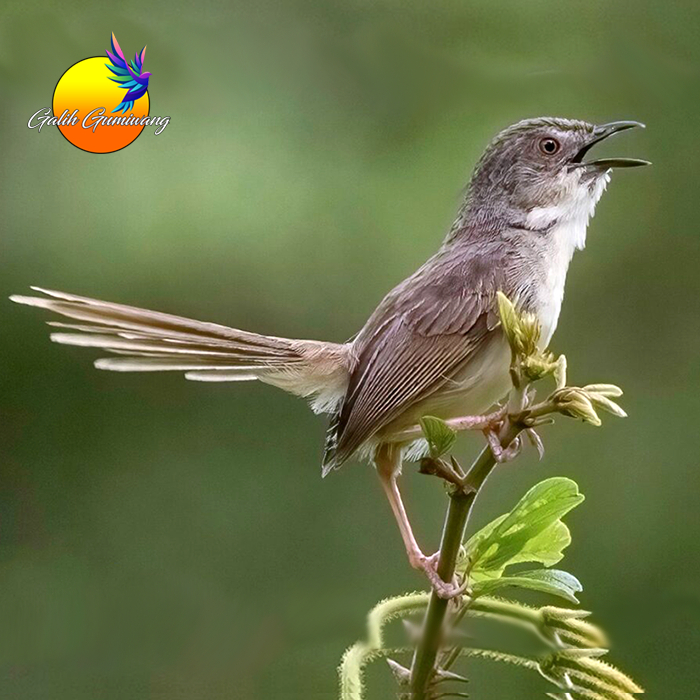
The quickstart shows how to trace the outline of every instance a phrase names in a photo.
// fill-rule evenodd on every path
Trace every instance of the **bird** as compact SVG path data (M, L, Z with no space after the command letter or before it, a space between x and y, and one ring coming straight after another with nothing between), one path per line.
M634 121L619 121L596 125L582 120L542 117L523 120L501 131L490 143L476 165L454 221L437 252L414 273L388 292L356 336L344 343L292 339L263 335L216 324L41 288L31 288L42 296L11 296L12 301L52 311L70 321L51 321L53 342L102 349L113 355L95 360L98 369L126 372L178 371L190 380L209 382L261 381L308 399L314 412L331 414L322 463L324 477L353 458L366 459L373 464L397 522L411 566L424 572L438 595L448 598L459 594L458 585L441 580L436 571L436 556L422 553L402 501L398 480L404 460L425 456L427 444L413 429L426 414L447 420L480 415L509 395L510 349L498 319L497 296L500 291L540 322L542 348L549 343L559 318L568 268L575 251L584 248L588 224L614 169L649 165L648 161L629 158L586 159L591 147L619 132L644 125Z
M106 50L110 62L104 65L116 76L108 78L127 91L121 102L113 109L111 113L125 113L133 108L134 102L147 93L151 72L142 72L143 64L145 58L146 46L141 52L137 52L133 60L128 62L118 42L114 33L111 34L111 45L112 51Z

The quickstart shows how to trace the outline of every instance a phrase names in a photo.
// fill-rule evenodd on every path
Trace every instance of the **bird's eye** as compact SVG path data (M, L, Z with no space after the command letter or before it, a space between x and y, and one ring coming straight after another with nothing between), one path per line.
M552 155L558 152L560 148L560 143L555 139L550 137L546 137L541 139L539 143L539 147L542 153L546 155Z

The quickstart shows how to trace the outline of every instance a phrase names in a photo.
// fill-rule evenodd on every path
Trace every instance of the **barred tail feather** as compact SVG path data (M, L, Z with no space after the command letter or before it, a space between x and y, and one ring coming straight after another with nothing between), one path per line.
M53 321L48 324L61 330L50 335L51 341L62 344L101 349L119 357L100 358L94 362L98 369L124 372L169 371L184 372L187 379L198 381L244 381L257 379L312 400L312 408L318 412L333 410L344 394L347 387L351 358L349 345L281 338L253 333L225 326L36 287L31 288L44 296L11 296L13 302L45 309L70 319L70 323Z

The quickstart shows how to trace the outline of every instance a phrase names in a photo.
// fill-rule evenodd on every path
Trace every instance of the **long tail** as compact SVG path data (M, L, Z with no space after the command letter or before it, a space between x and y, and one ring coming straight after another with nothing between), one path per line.
M52 341L63 344L100 348L120 357L99 358L94 364L99 369L128 372L151 371L183 371L187 379L201 381L241 381L257 379L312 400L312 408L318 412L333 410L347 388L351 358L350 345L307 340L296 340L256 334L212 323L197 321L172 315L40 288L32 287L34 291L46 296L11 296L13 302L49 310L80 323L49 322L50 326L63 329L50 335Z

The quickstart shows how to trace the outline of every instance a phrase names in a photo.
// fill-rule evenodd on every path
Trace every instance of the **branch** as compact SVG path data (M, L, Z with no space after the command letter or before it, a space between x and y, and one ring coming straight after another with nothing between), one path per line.
M479 492L497 462L490 447L485 447L466 475L463 488L454 490L451 494L442 535L437 572L444 581L452 581L460 548L469 515ZM412 700L428 700L428 688L435 671L435 663L442 644L443 623L448 609L448 601L440 598L434 591L431 596L422 630L421 638L416 649L411 667L410 690ZM502 447L508 447L524 427L506 417L497 437Z
M435 475L451 484L450 499L443 528L436 574L446 583L453 580L468 520L477 497L494 467L504 456L500 451L507 450L524 430L541 452L541 442L532 429L552 421L552 415L559 414L580 419L594 425L601 423L597 410L603 410L624 417L624 412L612 399L621 395L621 390L613 385L599 384L577 387L566 386L566 362L564 356L557 357L539 347L540 329L536 317L527 313L520 314L506 297L499 293L499 311L502 327L511 349L510 377L513 385L507 405L491 416L465 418L446 422L431 416L423 417L420 425L410 428L403 437L413 439L422 434L428 442L431 455L421 463L421 472ZM446 623L450 603L432 591L409 670L391 659L389 664L403 689L401 697L413 700L436 700L436 683L457 678L448 668L462 655L480 656L538 668L543 674L565 691L565 697L571 700L569 690L575 687L571 676L579 674L578 684L583 686L592 663L600 677L609 672L604 665L602 672L592 661L572 660L560 652L549 657L547 669L538 666L536 662L495 652L471 650L468 654L460 645L447 649L447 636L452 627L466 614L473 601L467 596L455 610L450 624ZM346 652L341 669L342 700L360 700L362 693L362 671L365 664L375 658L386 655L382 640L382 627L389 619L426 605L425 595L418 605L402 601L383 601L371 615L367 642L357 644ZM488 443L466 474L452 457L449 463L441 458L452 447L457 429L486 429ZM540 403L534 403L534 392L530 392L531 384L548 376L554 376L557 389ZM563 632L587 646L585 636L577 633L591 630L567 630ZM558 632L551 631L557 649L564 646ZM582 650L588 655L605 651L591 648ZM567 666L578 663L573 671Z

